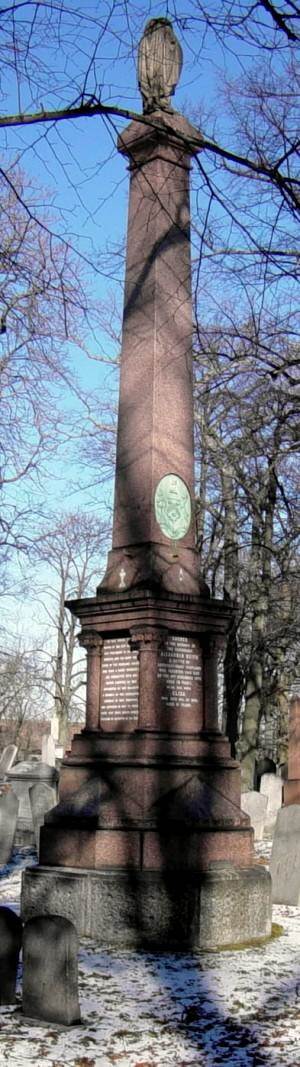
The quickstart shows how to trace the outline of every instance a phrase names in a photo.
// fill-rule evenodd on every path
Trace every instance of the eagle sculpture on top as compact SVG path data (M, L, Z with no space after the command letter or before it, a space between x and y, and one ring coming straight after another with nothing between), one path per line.
M170 103L170 98L174 93L182 68L182 49L173 31L171 22L165 18L157 18L149 21L146 25L145 30L138 49L138 81L143 100L143 113L148 113L159 110L173 112Z

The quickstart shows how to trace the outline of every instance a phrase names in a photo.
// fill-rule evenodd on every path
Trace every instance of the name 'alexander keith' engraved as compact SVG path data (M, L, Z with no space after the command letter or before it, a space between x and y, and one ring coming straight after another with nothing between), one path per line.
M183 708L189 709L199 701L199 686L202 676L201 652L195 641L189 638L173 635L168 638L161 650L158 669L158 676L161 686L161 697L162 705L169 708L181 706Z

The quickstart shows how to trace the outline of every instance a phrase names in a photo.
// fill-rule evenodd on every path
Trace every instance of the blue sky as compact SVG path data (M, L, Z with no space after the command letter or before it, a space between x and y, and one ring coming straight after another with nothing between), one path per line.
M94 298L100 301L109 301L115 285L114 276L106 276L107 264L112 250L125 240L128 196L128 174L124 159L115 151L116 131L124 123L93 118L60 123L55 126L36 126L2 132L2 151L6 164L17 160L41 190L41 203L48 202L55 219L54 228L97 268L94 274L87 268ZM172 15L172 4L132 4L132 42L124 20L124 5L115 3L109 33L104 36L87 88L90 93L99 84L103 85L102 99L140 111L141 102L137 84L134 54L145 20L156 15ZM235 45L225 54L211 37L202 40L200 32L185 34L183 71L173 106L193 114L194 109L205 115L206 133L212 135L214 127L209 115L214 113L216 96L221 86L224 73L237 78L248 63L247 49ZM49 466L48 477L37 491L46 509L102 508L109 495L109 487L101 485L85 492L77 488L82 478L77 469L76 458L66 454ZM41 48L41 55L53 68L53 80L45 81L41 94L31 101L26 83L21 83L21 105L24 110L58 105L56 82L65 84L65 99L74 100L82 82L81 76L91 41L95 39L96 26L91 24L88 41L83 37L77 50L70 50L65 69L62 54L50 50L47 39ZM69 355L76 376L99 394L99 404L116 389L116 373L110 375L107 365L95 360L86 361L74 348L70 348ZM114 355L115 347L104 332L88 339L94 357L103 353ZM231 133L228 119L224 120L222 105L218 104L218 134L230 147ZM6 85L5 111L13 112L17 106L15 84L10 76ZM84 15L99 12L99 5L89 0L84 7ZM18 606L18 625L26 628L28 616L26 607L22 617ZM102 6L104 21L109 7L104 2ZM120 300L120 268L116 294ZM78 5L71 0L69 10L74 12ZM69 407L74 401L66 395L65 404ZM187 1L183 12L191 10L193 6ZM11 607L13 624L15 607L12 601Z

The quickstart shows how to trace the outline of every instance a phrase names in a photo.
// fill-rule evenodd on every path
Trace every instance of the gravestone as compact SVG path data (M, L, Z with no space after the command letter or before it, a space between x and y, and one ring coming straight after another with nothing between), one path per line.
M189 180L192 159L202 150L201 133L169 105L179 71L177 46L169 20L151 20L141 41L139 77L146 111L152 113L150 122L134 120L119 134L118 149L129 164L130 184L112 544L104 576L94 596L67 603L81 625L80 642L87 652L86 722L83 731L75 736L61 766L58 807L46 814L40 837L40 867L24 874L22 904L24 916L41 909L68 908L82 934L90 930L96 908L101 943L138 944L154 939L156 946L201 947L202 930L211 931L211 949L220 943L232 906L230 884L248 905L242 908L237 940L269 935L271 928L269 875L255 864L253 833L248 816L240 810L240 767L231 757L229 743L218 728L218 665L233 612L227 600L214 599L199 572L199 557L196 551L193 422L193 319L192 315ZM211 893L202 893L203 881L212 864L230 861L235 877L223 878L217 893L218 874L211 880ZM215 925L208 919L214 907Z
M44 822L45 815L56 803L56 790L42 782L37 782L29 788L29 793L33 825L37 852L39 852L40 829Z
M282 805L283 787L282 780L278 775L268 773L262 775L260 786L260 793L267 797L267 807L265 827L266 831L272 832L275 826L278 811L279 811Z
M255 763L254 786L255 790L259 791L260 787L260 782L263 774L268 773L276 773L276 765L272 759L268 757L262 757Z
M59 916L48 915L36 917L25 924L23 939L23 1014L31 1018L64 1025L73 1025L80 1022L80 1010L78 998L78 939L74 925L68 920Z
M11 744L5 747L1 754L0 759L0 779L5 776L10 769L14 763L18 752L17 745Z
M20 919L13 910L7 907L1 906L0 909L0 1005L11 1004L15 1003L16 997L16 985L19 956L22 940L22 923Z
M19 802L12 789L4 786L0 791L0 867L6 865L9 861L11 857L14 841L16 831Z
M32 817L29 793L30 788L38 782L42 782L55 789L58 777L56 769L40 761L32 761L28 760L17 764L8 772L7 779L11 784L14 792L19 800L18 829L29 830L33 829Z
M242 793L241 802L242 810L248 814L250 818L251 824L254 830L254 836L257 841L262 840L264 833L267 810L267 797L264 795L255 791L249 791Z
M284 804L289 805L300 804L300 698L297 694L291 701L289 716L288 745L288 769L287 780L284 785Z
M274 903L300 907L300 804L285 806L278 812L274 834L270 864L270 870L272 881L272 895Z
M50 728L51 732L51 736L56 743L58 743L59 739L59 718L55 711L51 718L51 723Z
M56 754L55 741L51 734L43 736L42 741L42 762L47 765L55 767Z

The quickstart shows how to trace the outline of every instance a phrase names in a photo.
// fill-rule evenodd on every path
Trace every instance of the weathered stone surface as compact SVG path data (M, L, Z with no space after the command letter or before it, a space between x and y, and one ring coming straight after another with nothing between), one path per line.
M300 779L300 696L296 696L291 702L289 716L289 728L288 751L288 778L292 780Z
M56 790L42 782L37 782L29 788L29 794L35 838L37 851L39 851L40 829L44 822L44 816L56 803Z
M22 938L22 922L12 909L0 906L0 1005L11 1004L15 1003L16 997L16 987L17 971Z
M270 871L272 879L272 895L274 903L300 906L300 804L284 807L278 812L274 836L270 866Z
M206 949L232 944L239 945L245 942L262 939L271 934L272 925L271 914L271 879L268 871L262 867L239 869L230 864L226 865L215 863L206 874L201 890L200 915L200 927L198 935L198 948Z
M5 747L1 754L0 759L0 778L2 778L10 769L15 761L17 755L18 749L16 745L10 744Z
M265 829L271 831L274 829L278 812L282 804L283 786L281 777L269 773L261 776L260 789L261 794L267 797L267 807Z
M239 787L239 768L229 760L220 761L217 767L202 765L201 775L178 758L176 768L163 765L162 760L156 768L152 759L133 771L130 765L126 767L121 759L116 767L107 767L98 763L98 777L85 784L46 815L40 841L40 863L45 864L98 869L123 866L142 870L180 869L198 871L208 867L211 861L230 858L237 866L253 863L253 835L248 816L240 812L239 792L235 790L235 777ZM208 784L209 770L211 781L215 780L216 786Z
M149 129L135 121L123 131L117 147L130 158L130 189L118 428L115 497L112 551L109 555L108 568L100 589L127 589L142 581L154 581L162 587L181 593L199 593L199 567L195 549L194 516L185 535L174 546L158 524L154 506L155 493L162 478L174 473L184 482L192 501L194 492L192 367L192 317L190 271L189 206L189 171L191 150L188 141L192 129L182 116L167 116L168 133L163 116L158 114L156 127ZM170 139L169 132L173 124L175 131L184 133L186 141L181 144L178 138ZM201 146L198 131L194 129L193 134Z
M29 794L29 789L38 781L43 781L48 785L54 787L58 778L58 774L55 768L42 762L32 762L28 760L17 764L10 770L7 776L8 780L11 784L14 792L19 800L19 810L18 821L23 821L30 827L32 827L32 818Z
M239 794L240 777L238 766L228 759L220 757L217 765L212 761L207 763L199 757L192 767L188 761L180 758L179 752L175 769L162 759L156 767L152 756L140 767L135 767L135 777L133 781L131 767L126 766L126 757L118 760L118 765L111 767L99 760L95 778L87 781L71 795L67 796L46 816L45 823L64 825L64 829L77 828L85 829L137 827L157 828L162 832L181 826L198 831L200 827L249 829L249 817L240 811ZM122 788L122 802L120 805L120 792Z
M13 791L10 789L4 792L0 790L0 867L9 862L13 846L16 829L19 804L18 798L15 796Z
M300 697L296 696L291 702L289 716L288 764L288 769L287 780L284 785L284 805L300 804Z
M216 864L200 876L188 876L178 871L176 875L119 871L96 872L44 867L28 869L24 872L22 892L22 913L25 918L41 912L48 913L52 910L73 919L79 936L96 937L104 947L142 947L147 945L154 948L173 947L180 949L192 947L209 951L226 944L240 944L253 939L262 939L271 933L271 879L265 868L257 867L236 870L231 864Z
M80 1022L80 1009L78 999L78 940L74 924L62 916L48 913L31 919L25 924L23 940L23 1012L26 1016L60 1024L71 1025Z
M170 98L173 94L180 76L182 65L182 49L174 33L172 24L168 19L160 17L149 21L146 25L143 36L139 44L138 57L138 79L143 101L143 110L147 113L152 112L158 109L170 110Z
M50 766L55 767L56 753L55 741L51 734L43 736L42 741L42 762Z
M263 837L266 820L267 808L267 796L264 795L255 791L250 791L242 793L241 800L242 809L250 818L251 826L253 827L255 840L261 840Z

